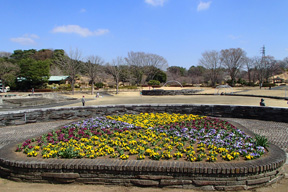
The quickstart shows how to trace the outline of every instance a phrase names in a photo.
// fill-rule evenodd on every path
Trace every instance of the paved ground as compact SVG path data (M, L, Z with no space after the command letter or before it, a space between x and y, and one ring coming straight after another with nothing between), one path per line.
M130 103L128 104L159 103L176 103L219 104L254 105L258 106L259 98L232 97L218 96L178 96L146 97L142 97L137 93L128 93L126 94L121 94L114 97L109 97L93 98L93 96L88 97L87 100L86 105L96 105L117 104ZM20 183L7 180L0 178L0 192L6 192L27 191L31 192L36 191L61 191L65 192L68 191L72 192L76 191L119 192L142 192L146 191L155 192L171 192L176 190L174 189L164 189L146 188L130 187L108 186L74 185L64 185L42 184ZM277 145L288 153L288 123L283 123L266 121L230 118L225 119L234 121L246 127L255 133L262 135L267 136L270 142ZM64 124L71 122L71 120L62 121L43 123L29 124L17 126L0 127L0 148L10 143L23 139L30 138L36 135L39 135ZM288 192L288 179L287 175L288 171L288 163L283 168L286 173L286 178L271 186L250 191L257 192L268 192L272 191L277 192ZM265 99L270 106L288 107L287 101L279 100L273 100ZM78 102L66 103L65 107L72 106L81 106L80 99ZM196 190L189 190L177 189L177 191L194 192ZM81 97L81 93L77 96Z
M75 192L80 190L85 191L95 191L122 192L126 191L141 192L148 191L153 192L171 192L176 190L174 189L161 189L129 187L106 186L70 185L37 184L25 183L19 183L3 179L0 178L0 192L27 191L31 192L40 190L43 191L68 191ZM264 135L268 137L270 142L275 144L279 146L288 153L288 123L271 122L256 120L239 119L231 118L226 118L227 121L231 120L240 124L246 127L250 130L257 134ZM30 124L18 126L9 126L0 128L0 148L10 143L39 135L49 131L67 123L72 122L71 120L62 121ZM254 190L252 191L259 192L266 192L270 191L281 192L288 192L288 178L285 178L278 183L271 186ZM180 189L176 191L183 191L195 192L195 190L184 190ZM286 173L288 173L288 163L284 167Z

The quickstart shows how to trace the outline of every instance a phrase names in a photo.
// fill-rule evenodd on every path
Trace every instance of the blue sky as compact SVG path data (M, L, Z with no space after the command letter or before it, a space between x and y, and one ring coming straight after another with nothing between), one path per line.
M71 49L79 49L82 53L83 61L89 55L98 55L108 62L119 56L126 57L129 51L151 53L160 55L167 59L169 66L181 66L187 68L197 65L203 51L233 48L243 48L249 57L260 56L261 47L265 45L267 55L275 56L275 59L281 60L288 56L288 0L282 0L80 0L0 0L0 6L1 10L0 51L12 52L17 49L63 49L67 52Z

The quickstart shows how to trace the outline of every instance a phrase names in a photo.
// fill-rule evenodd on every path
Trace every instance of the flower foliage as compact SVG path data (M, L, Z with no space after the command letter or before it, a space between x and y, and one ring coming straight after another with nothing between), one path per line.
M232 125L225 121L213 118L202 116L183 114L153 113L141 113L139 114L130 114L91 118L67 125L55 131L50 132L34 139L30 139L18 145L16 151L25 153L28 157L57 158L92 158L90 159L105 157L115 158L124 160L131 159L143 160L147 159L156 160L168 160L172 159L179 160L185 160L193 162L205 160L209 162L216 162L220 159L229 161L237 159L250 160L258 158L265 153L265 146L260 146L257 141Z

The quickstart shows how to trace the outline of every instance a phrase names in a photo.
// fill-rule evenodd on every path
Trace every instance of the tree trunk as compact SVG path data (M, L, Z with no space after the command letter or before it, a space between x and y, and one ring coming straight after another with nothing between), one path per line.
M71 81L72 95L74 95L74 90L75 84L75 80L73 80Z
M119 89L118 91L119 87L119 83L116 79L116 94L118 94L118 93Z
M94 80L92 80L91 85L91 95L94 95Z
M251 83L251 71L252 70L248 69L248 76L249 86Z

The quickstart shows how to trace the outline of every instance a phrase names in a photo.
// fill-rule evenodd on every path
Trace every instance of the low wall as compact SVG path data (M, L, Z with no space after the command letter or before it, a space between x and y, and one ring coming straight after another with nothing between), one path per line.
M190 89L174 90L166 90L160 89L157 89L153 90L142 90L142 95L150 95L148 96L154 95L158 95L156 96L163 95L191 95L201 91L201 90Z
M14 152L16 148L16 144L3 147L0 151L0 176L15 181L50 183L69 183L113 185L152 187L187 188L191 189L212 190L240 190L251 189L272 184L284 177L281 167L285 162L286 158L285 152L276 146L271 144L268 155L256 160L247 161L240 163L224 162L226 163L188 162L171 161L133 160L91 159L46 159L22 157Z
M101 115L124 114L129 114L145 112L164 112L175 113L190 114L203 115L215 117L225 117L238 118L255 119L271 121L288 122L288 108L270 107L246 106L222 105L200 105L178 104L160 105L145 104L141 105L114 105L92 106L79 107L59 108L53 108L25 110L5 112L0 112L0 126L15 125L28 123L43 122L61 120L85 118Z
M94 184L105 184L130 186L153 187L181 188L207 190L242 190L251 189L272 184L284 177L284 173L281 169L286 160L286 153L277 146L270 144L269 153L258 159L249 161L241 162L236 161L219 163L171 161L134 160L98 159L46 159L26 157L24 154L15 154L16 143L5 146L0 149L0 176L11 180L18 181L49 183L71 183ZM0 117L2 126L21 123L48 121L63 119L70 119L85 118L100 115L108 115L130 113L150 112L189 113L213 116L233 117L237 116L245 118L262 118L262 115L267 116L271 115L279 121L284 121L288 114L288 109L278 108L269 108L241 106L209 105L114 105L112 106L97 106L66 108L57 108L1 113ZM244 131L246 129L242 125L233 124Z

